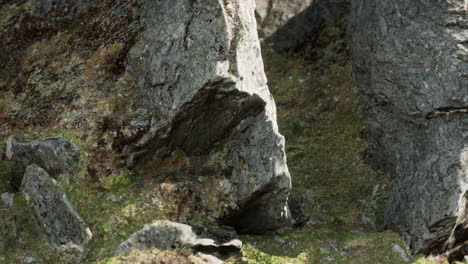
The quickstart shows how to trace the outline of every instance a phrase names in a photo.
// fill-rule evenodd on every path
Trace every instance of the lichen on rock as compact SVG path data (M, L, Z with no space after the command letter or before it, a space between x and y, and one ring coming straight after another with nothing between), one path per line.
M55 180L49 176L47 172L37 165L33 164L26 168L21 187L22 191L27 197L28 203L39 226L44 232L44 234L51 248L67 263L78 263L85 258L89 250L88 244L92 237L91 231L78 214L65 195L60 189Z

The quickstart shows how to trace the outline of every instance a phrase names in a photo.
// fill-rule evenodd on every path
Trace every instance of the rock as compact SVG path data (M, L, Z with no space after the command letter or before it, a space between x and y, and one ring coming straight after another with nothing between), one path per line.
M36 262L36 259L32 257L28 256L24 258L23 258L22 262L25 263L32 263Z
M197 264L221 264L226 263L213 255L204 254L199 252L197 254L189 256L190 263Z
M12 177L10 181L13 187L19 190L26 167L31 164L35 164L45 169L50 176L54 178L63 177L68 181L71 181L73 175L75 175L79 158L79 151L75 144L61 138L54 138L43 140L33 140L29 141L23 140L12 135L8 140L6 153L7 159L11 162L12 170Z
M240 251L242 247L242 242L236 239L237 235L234 231L230 229L201 227L178 223L165 220L159 220L147 226L133 234L125 241L119 245L114 255L127 254L134 250L160 249L161 250L172 250L184 248L190 248L196 251L204 253L217 253L221 255L225 255L231 253Z
M311 217L307 216L304 210L304 204L305 202L303 197L299 197L297 196L291 195L289 199L289 205L291 213L291 216L293 220L293 225L296 227L301 227L306 225L310 218Z
M291 224L287 200L291 186L291 182L284 150L284 137L279 134L276 119L276 107L267 86L255 23L254 10L255 4L253 0L240 1L204 1L145 1L143 19L145 28L141 38L128 53L129 69L141 87L138 91L140 98L137 103L154 114L148 131L132 143L127 144L123 151L127 166L134 170L146 169L176 152L183 153L184 161L188 162L186 174L194 175L194 179L227 178L231 184L230 191L234 206L228 206L221 223L233 226L240 232L261 233Z
M417 253L438 255L465 242L467 238L468 217L466 213L468 181L468 127L466 121L468 117L468 69L466 44L459 41L458 34L466 34L466 1L461 0L439 1L413 1L409 0L375 1L358 0L352 2L349 32L353 41L352 54L353 70L359 87L364 93L364 100L368 107L362 113L368 127L362 132L369 145L365 158L374 168L391 174L394 178L385 211L385 222L387 227L399 231L409 245L411 253Z
M61 192L58 185L54 179L50 177L45 170L34 164L27 166L21 188L27 199L29 205L38 224L43 230L46 238L51 248L62 257L64 262L77 263L84 259L88 251L88 243L92 237L91 231L78 214L67 198L65 194Z
M114 202L118 202L122 200L122 198L112 193L108 193L106 197L107 200L110 201Z
M274 34L278 30L284 26L292 19L296 16L306 11L310 7L314 4L314 0L294 0L290 1L272 0L256 0L256 7L255 12L257 20L257 24L259 36L263 38L267 38ZM320 25L316 22L315 24L302 24L301 27L316 27ZM314 18L319 18L319 16L315 14Z
M278 242L281 246L285 244L286 243L285 239L284 239L279 236L274 236L274 240Z
M319 249L321 253L328 254L332 251L331 250L329 246L322 246L324 247L320 247Z
M393 243L390 245L392 246L392 250L400 255L403 260L403 261L408 262L410 262L411 261L407 254L405 250L398 245Z
M10 193L4 193L1 195L1 199L3 203L4 203L6 207L10 207L13 204L14 200L14 194Z
M341 22L341 20L345 19L348 12L349 4L349 0L292 0L288 1L278 0L257 0L256 14L259 33L260 37L265 38L266 42L278 49L292 49L300 47L306 40L313 39L324 24L333 25Z

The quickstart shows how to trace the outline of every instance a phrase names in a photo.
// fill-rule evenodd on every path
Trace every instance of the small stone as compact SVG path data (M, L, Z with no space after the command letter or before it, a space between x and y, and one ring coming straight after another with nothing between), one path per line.
M23 259L23 263L32 263L36 262L36 259L32 257L28 256Z
M10 193L4 193L1 195L1 199L2 201L5 205L5 206L9 207L13 204L14 198L14 194Z
M108 201L117 202L121 200L122 199L114 194L110 193L107 195L107 199Z
M324 260L330 262L335 261L335 258L330 256L328 256L324 258Z
M336 251L338 250L338 246L337 245L332 243L332 244L329 245L330 248Z
M326 254L330 253L330 247L328 246L324 246L319 248L322 253Z
M403 248L396 244L392 243L391 246L392 246L392 250L400 255L402 259L406 262L410 262L410 258L409 258L407 253L406 252Z
M282 238L278 236L276 236L274 237L275 241L276 241L281 245L285 244L286 241Z

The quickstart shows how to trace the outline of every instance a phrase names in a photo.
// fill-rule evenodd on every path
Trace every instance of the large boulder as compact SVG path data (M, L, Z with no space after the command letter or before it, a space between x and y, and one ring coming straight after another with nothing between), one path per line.
M65 195L60 189L58 185L54 179L50 177L46 171L34 164L27 167L24 176L22 184L22 191L25 195L36 221L41 229L43 229L45 236L51 248L61 256L63 261L69 263L77 263L84 259L88 252L88 243L92 237L92 233L84 221L83 221Z
M14 136L11 136L7 142L6 156L11 163L12 168L11 171L12 173L10 181L11 185L17 189L20 187L27 165L35 164L45 169L50 176L54 178L63 177L68 181L72 181L72 176L75 175L79 159L79 152L76 145L62 138L54 138L42 140L24 140Z
M283 0L256 0L256 13L259 36L265 39L268 44L280 50L294 49L299 47L307 41L316 39L317 34L324 25L333 25L341 23L347 17L349 5L349 0L291 0L287 1Z
M352 11L349 28L353 43L352 51L353 67L359 88L364 92L364 99L368 106L363 113L367 126L363 134L370 145L365 158L376 168L395 176L385 211L385 222L388 227L398 230L409 244L412 253L439 254L447 251L456 252L467 251L462 245L468 238L467 192L468 184L468 31L467 17L468 7L465 0L433 1L395 0L391 1L375 1L357 0L352 2Z
M143 19L145 27L141 38L130 51L128 57L129 69L138 81L140 98L137 103L153 114L149 128L123 150L128 167L137 170L151 168L161 160L175 153L183 153L189 163L185 174L225 182L234 203L226 212L223 222L235 227L241 232L263 232L291 224L287 201L291 185L284 149L284 137L278 133L275 103L268 89L262 61L254 14L255 0L239 1L229 1L209 0L205 1L161 0L157 1L145 1Z
M159 220L151 224L146 226L139 231L133 234L125 241L119 245L115 252L116 255L123 254L127 254L134 250L146 250L150 249L171 250L186 248L192 249L196 251L214 254L227 255L234 252L239 252L242 247L242 242L236 238L237 236L236 232L228 228L211 228L199 226L192 226L185 224L164 220Z

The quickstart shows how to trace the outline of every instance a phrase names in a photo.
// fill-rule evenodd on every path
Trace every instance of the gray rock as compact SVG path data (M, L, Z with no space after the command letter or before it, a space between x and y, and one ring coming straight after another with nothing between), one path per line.
M396 253L400 255L404 262L410 262L411 261L405 250L398 245L393 243L390 245L392 246L392 250Z
M149 131L133 143L127 145L123 150L128 167L137 170L168 156L175 151L184 152L189 163L189 174L210 177L228 178L232 184L230 192L236 205L227 212L223 223L236 227L240 232L264 232L290 224L291 220L287 203L291 183L284 150L284 137L279 134L276 119L276 107L267 86L255 23L254 10L255 4L253 0L241 1L214 1L161 0L157 1L145 1L143 19L145 27L142 37L129 52L129 69L140 84L138 104L154 114ZM222 168L215 164L214 159L222 160Z
M28 256L24 258L23 258L22 262L25 263L32 263L36 262L36 259L32 257Z
M298 47L306 41L310 39L314 39L321 27L325 24L331 25L339 23L345 18L348 12L349 4L349 0L291 0L287 1L279 0L256 0L257 5L256 12L259 35L276 48L281 49L293 49Z
M278 242L281 246L285 244L286 243L285 239L284 239L279 236L274 236L274 240Z
M291 216L293 220L293 225L296 227L301 227L306 225L310 218L305 212L304 208L305 204L304 198L302 197L291 195L289 199L289 205L291 213Z
M26 170L21 188L27 199L29 205L38 224L43 230L46 238L51 248L62 257L64 262L77 263L84 259L88 251L88 243L92 237L91 231L78 214L63 192L61 192L58 185L55 180L48 175L46 171L34 164L28 166Z
M61 138L54 138L43 140L33 140L29 141L23 140L12 135L7 142L6 156L11 163L12 168L11 185L19 190L26 167L31 164L35 164L45 169L52 178L64 177L67 182L72 180L72 176L75 175L79 158L79 151L75 144Z
M10 193L4 193L1 195L1 199L2 201L5 205L5 206L9 207L13 204L14 200L14 194Z
M317 1L311 0L294 0L290 1L274 0L256 0L256 7L255 12L257 20L257 24L259 36L263 38L267 38L274 34L278 30L284 26L292 19L299 14L303 12ZM301 25L304 27L317 27L317 23L310 25ZM319 17L315 16L317 18Z
M165 220L159 220L151 224L146 226L139 231L133 234L125 241L119 245L114 255L127 254L134 250L160 249L161 250L172 250L184 248L190 248L196 251L211 253L218 253L222 255L240 251L242 247L242 242L236 238L237 234L233 230L220 228L209 228L197 226L192 226Z
M359 88L364 92L364 100L368 106L363 114L368 128L362 133L369 145L366 155L367 161L375 168L389 173L395 177L385 211L385 222L388 227L399 231L410 246L410 253L439 254L464 242L467 238L468 217L465 211L467 207L468 171L468 80L467 47L461 36L467 34L466 14L467 9L465 0L434 1L414 1L410 0L376 1L357 0L352 2L352 11L349 30L353 43L352 52L353 68Z

